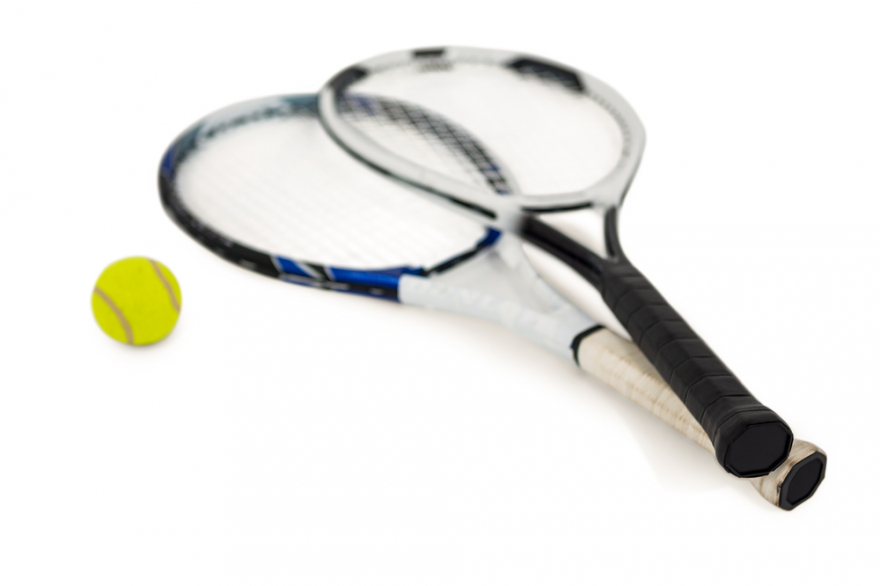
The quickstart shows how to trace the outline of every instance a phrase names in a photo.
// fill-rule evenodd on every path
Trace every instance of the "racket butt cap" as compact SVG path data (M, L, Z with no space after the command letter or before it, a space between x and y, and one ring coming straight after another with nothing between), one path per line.
M741 478L750 478L768 475L787 459L791 449L793 440L792 431L773 413L768 410L764 413L760 412L743 413L728 424L722 425L716 434L714 445L718 460L727 471ZM773 415L770 421L762 421L766 412Z
M824 479L827 462L827 457L820 450L797 463L786 476L781 486L778 506L785 510L791 510L807 500L813 495Z

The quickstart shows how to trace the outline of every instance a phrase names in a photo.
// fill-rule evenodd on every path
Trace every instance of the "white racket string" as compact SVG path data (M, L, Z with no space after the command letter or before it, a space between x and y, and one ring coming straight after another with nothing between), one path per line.
M369 129L368 134L386 148L399 155L405 154L411 160L416 160L423 166L494 194L518 193L518 189L509 171L501 167L500 159L488 151L485 146L473 140L473 136L464 129L448 120L432 115L421 108L415 107L404 102L387 100L366 94L345 96L342 108L345 117L359 127Z

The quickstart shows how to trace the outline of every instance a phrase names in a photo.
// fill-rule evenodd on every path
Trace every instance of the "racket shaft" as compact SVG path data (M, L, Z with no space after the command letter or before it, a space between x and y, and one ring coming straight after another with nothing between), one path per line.
M621 338L609 330L603 329L584 338L577 349L578 362L581 368L619 393L653 414L708 451L714 454L714 447L706 433L668 385L662 379L657 371L634 344ZM795 439L791 452L785 462L768 475L748 479L763 498L775 506L788 510L792 509L812 495L822 478L812 480L811 490L803 491L807 495L792 503L783 497L789 492L788 485L796 481L798 471L813 460L820 461L824 477L825 453L814 444Z

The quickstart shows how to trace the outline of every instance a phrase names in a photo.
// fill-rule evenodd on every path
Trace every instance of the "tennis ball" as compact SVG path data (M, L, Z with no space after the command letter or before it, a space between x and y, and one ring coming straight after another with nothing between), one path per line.
M120 342L132 345L146 345L160 341L169 334L177 322L181 306L181 292L176 279L169 269L157 261L143 257L130 257L115 262L106 267L99 277L94 287L91 301L93 313L98 324L107 335Z

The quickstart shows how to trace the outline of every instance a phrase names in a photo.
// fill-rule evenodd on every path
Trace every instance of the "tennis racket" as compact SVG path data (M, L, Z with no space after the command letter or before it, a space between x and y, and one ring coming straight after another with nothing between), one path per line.
M244 268L292 283L473 316L500 324L569 362L574 362L710 451L713 446L701 427L635 346L606 329L566 301L539 277L523 254L520 238L474 221L415 194L415 188L383 176L355 162L327 136L318 121L316 96L274 96L231 106L202 119L175 140L162 158L159 181L162 201L167 213L185 232L219 256ZM826 455L812 444L797 440L789 458L770 475L750 480L766 500L786 510L810 498L824 477ZM495 164L496 180L517 188L502 166ZM445 122L424 114L438 125Z
M726 470L740 477L765 476L788 458L793 432L777 414L759 402L625 256L616 233L618 210L637 169L644 148L645 132L634 110L615 90L589 75L540 58L503 51L456 47L395 52L369 59L340 72L320 91L319 110L323 125L338 143L368 165L441 197L447 203L507 233L517 235L563 261L593 285L619 321L711 439L717 459ZM507 163L520 186L509 186L494 167L498 159ZM420 115L428 110L456 123L451 131ZM495 160L486 157L486 147L497 155Z

